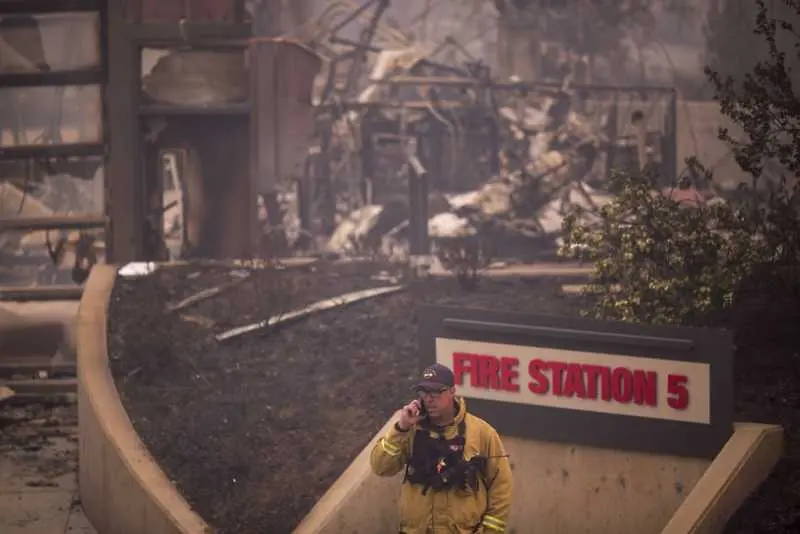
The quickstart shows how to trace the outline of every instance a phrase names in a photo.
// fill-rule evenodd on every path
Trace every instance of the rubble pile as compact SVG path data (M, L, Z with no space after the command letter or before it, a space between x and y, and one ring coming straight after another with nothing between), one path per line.
M347 0L301 23L306 14L291 13L298 27L278 41L297 43L280 54L246 57L238 50L180 48L142 50L142 103L151 113L143 141L156 153L169 152L164 175L171 177L162 193L163 232L146 238L151 255L240 254L246 245L224 246L244 235L238 227L247 224L227 215L239 206L222 201L207 185L248 175L255 182L259 212L259 248L278 254L326 252L336 255L379 255L401 262L410 260L412 219L415 239L425 219L433 253L456 240L479 238L497 242L499 256L520 258L554 252L565 212L576 203L592 209L612 198L602 188L620 133L617 95L573 87L570 74L554 84L494 80L489 69L450 34L435 43L382 21L387 3L360 6ZM89 183L55 175L23 195L18 186L0 183L9 198L30 198L22 212L3 208L0 217L35 216L74 212L102 212L102 179ZM0 254L21 256L29 247L46 245L44 232L13 236L0 235ZM218 128L199 128L182 113L160 117L161 108L183 107L187 117L199 109L222 111ZM242 145L246 142L245 106L255 115L258 148L249 147L251 172ZM642 165L648 131L646 126L636 131L634 153ZM337 36L344 25L356 21L358 40ZM157 225L147 225L147 232L158 233ZM458 64L454 51L468 59ZM418 207L427 193L427 209ZM411 194L412 184L420 184L419 192Z
M573 106L574 95L567 89L550 95L498 95L493 109L500 132L503 165L499 173L487 177L482 185L466 192L438 191L430 193L428 205L428 230L434 253L446 240L487 234L499 242L527 243L532 248L546 249L555 247L565 210L576 203L588 208L600 206L611 198L596 186L602 182L604 167L604 147L609 143L604 133L609 115L609 106L598 106L595 112L578 113ZM379 254L404 262L408 257L409 202L406 196L396 194L386 201L360 206L339 215L338 226L325 245L325 251L340 254ZM408 50L401 53L394 51L378 54L372 80L407 71L424 56L417 50ZM362 116L352 110L341 122L347 121L348 128L340 126L333 131L342 138L339 145L350 147L356 154L358 145L352 132L357 129ZM381 113L386 117L409 122L420 120L427 111L405 111L389 106ZM388 103L393 98L383 85L374 84L360 93L361 100L370 102L383 97ZM405 186L408 174L396 173L400 192Z
M26 190L9 182L0 182L0 219L27 218L43 218L55 215L76 213L85 214L102 212L103 176L100 168L92 181L64 174L41 177ZM48 231L17 232L0 232L0 281L18 283L54 283L64 277L55 271L60 267L69 266L74 261L76 244L83 241L80 231ZM52 258L53 250L59 248L58 242L64 242L56 258Z

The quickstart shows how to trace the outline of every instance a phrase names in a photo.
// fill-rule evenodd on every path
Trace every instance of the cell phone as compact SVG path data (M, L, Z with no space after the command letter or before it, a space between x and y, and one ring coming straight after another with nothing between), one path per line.
M419 404L420 408L419 413L419 417L422 418L427 417L428 413L428 412L426 407L422 396L419 396L417 400Z

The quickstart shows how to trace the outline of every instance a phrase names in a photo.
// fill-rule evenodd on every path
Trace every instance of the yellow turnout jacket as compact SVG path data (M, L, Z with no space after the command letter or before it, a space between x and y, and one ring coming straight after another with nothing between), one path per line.
M402 484L399 506L401 524L398 532L404 534L495 534L504 533L512 498L513 482L510 464L500 438L495 429L485 421L466 412L465 399L457 399L458 409L455 421L443 429L441 433L430 431L433 438L443 434L445 439L454 439L458 433L458 426L463 419L465 426L464 459L468 461L474 456L481 455L488 458L485 471L480 479L477 492L470 488L441 491L430 490L423 496L421 487L406 482ZM391 477L403 470L411 456L415 433L429 431L417 426L404 433L393 427L376 444L371 452L371 468L378 476Z

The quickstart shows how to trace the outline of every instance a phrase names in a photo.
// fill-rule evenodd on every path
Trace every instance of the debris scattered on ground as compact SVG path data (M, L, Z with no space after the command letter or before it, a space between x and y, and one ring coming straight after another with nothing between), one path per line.
M128 414L149 450L193 506L220 534L244 532L290 532L398 406L407 400L421 365L417 351L416 305L426 302L495 308L499 306L525 311L547 309L553 313L576 313L580 298L559 297L561 281L525 283L516 279L486 280L475 293L465 293L452 278L421 279L405 283L407 289L309 316L286 325L219 343L214 339L233 318L239 327L250 322L242 317L265 319L324 299L376 287L380 278L389 292L401 277L392 265L357 261L318 264L313 272L287 269L278 275L261 271L229 292L198 304L192 311L217 324L212 331L194 322L184 322L165 312L165 302L203 288L217 273L205 272L192 281L168 268L151 277L120 280L112 299L109 337L112 371Z
M401 291L404 286L390 286L386 287L374 288L347 293L331 298L315 302L305 307L282 314L273 316L263 321L251 325L247 325L224 332L216 336L217 341L226 341L260 330L280 325L289 321L306 317L314 313L338 308L368 299Z

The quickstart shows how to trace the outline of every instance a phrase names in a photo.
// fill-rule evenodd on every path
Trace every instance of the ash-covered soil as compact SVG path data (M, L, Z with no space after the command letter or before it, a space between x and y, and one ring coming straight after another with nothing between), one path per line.
M403 292L320 313L273 330L217 344L214 334L352 291L394 283L378 264L324 264L281 272L259 271L229 291L179 312L167 312L168 304L233 278L229 270L194 267L169 268L142 279L120 280L113 295L109 323L109 346L112 368L124 404L146 446L197 512L221 534L289 533L397 408L409 399L410 388L422 365L417 355L416 307L431 303L554 314L577 314L584 299L561 295L557 278L482 280L477 291L464 291L452 278L414 281ZM759 492L737 513L726 530L728 534L797 532L800 525L800 448L797 442L798 356L785 349L766 351L758 346L740 346L736 355L738 420L782 423L789 433L786 458Z
M453 279L419 281L403 292L320 313L270 333L216 343L212 336L232 326L246 324L322 299L365 288L391 284L375 265L319 266L312 273L303 270L255 274L256 279L240 283L234 290L179 314L165 314L166 305L219 281L219 273L189 269L162 271L148 278L119 282L112 300L109 343L113 371L125 405L137 429L154 456L203 518L223 533L289 533L398 407L411 398L410 388L423 366L417 356L416 308L420 303L433 302L489 308L497 307L551 313L576 313L576 299L556 296L560 284L554 280L532 283L482 280L479 291L464 292Z

